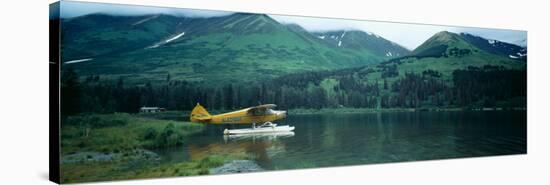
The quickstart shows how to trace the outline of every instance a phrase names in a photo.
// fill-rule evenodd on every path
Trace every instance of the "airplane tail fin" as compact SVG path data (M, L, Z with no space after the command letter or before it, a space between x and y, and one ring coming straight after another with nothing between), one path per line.
M197 104L192 111L190 117L191 122L203 122L207 121L211 119L211 115L209 114L205 108L198 103Z

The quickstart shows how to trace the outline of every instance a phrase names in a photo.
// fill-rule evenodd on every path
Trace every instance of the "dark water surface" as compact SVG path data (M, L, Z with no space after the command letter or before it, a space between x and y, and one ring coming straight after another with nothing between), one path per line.
M201 157L205 155L244 152L255 157L257 163L265 169L288 169L396 162L467 157L519 154L523 154L527 152L526 140L527 128L526 111L487 111L459 112L414 112L314 115L292 115L278 124L289 124L296 127L293 135L274 135L239 137L233 137L229 138L222 135L223 126L209 126L205 132L190 138L185 146L162 151L158 151L164 162L179 162Z

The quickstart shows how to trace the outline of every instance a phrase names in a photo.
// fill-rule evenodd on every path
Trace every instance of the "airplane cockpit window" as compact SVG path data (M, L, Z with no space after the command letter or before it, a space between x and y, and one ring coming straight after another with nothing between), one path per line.
M251 112L252 115L257 116L265 115L266 113L266 109L258 108L254 109L252 109Z

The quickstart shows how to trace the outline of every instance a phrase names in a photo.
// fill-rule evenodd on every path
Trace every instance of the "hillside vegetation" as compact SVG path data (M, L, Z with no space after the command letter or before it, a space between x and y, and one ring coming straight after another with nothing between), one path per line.
M374 109L395 108L474 108L491 107L524 108L526 104L526 48L467 34L458 34L445 31L437 33L411 52L375 34L352 30L310 33L297 25L283 25L265 15L239 13L223 17L205 18L182 18L161 15L148 17L100 17L106 15L92 15L65 21L70 23L93 24L95 19L125 19L127 23L112 27L113 33L125 29L137 29L129 26L178 22L164 25L173 32L157 41L132 50L111 54L97 54L93 60L77 63L70 63L63 66L62 87L64 114L90 113L136 112L140 106L159 106L174 110L191 110L198 102L214 110L229 110L246 107L260 103L275 103L284 108L370 108ZM99 42L110 43L110 39L99 39ZM83 34L91 30L82 29ZM137 37L144 42L148 39Z
M407 54L408 50L383 38L358 31L353 31L342 37L342 46L335 45L308 32L296 25L285 25L277 22L267 15L257 14L236 13L228 16L207 18L189 18L164 15L154 15L134 17L113 16L98 14L94 14L63 21L62 46L62 59L65 63L64 68L74 68L81 76L98 75L105 79L117 80L123 77L127 83L143 85L147 82L162 83L168 75L174 80L220 84L235 82L245 82L269 79L286 74L309 71L337 69L377 63L395 56L386 56L387 52ZM75 63L70 62L79 59L92 59L87 61ZM360 43L375 41L366 47ZM117 22L117 24L105 24L104 21Z

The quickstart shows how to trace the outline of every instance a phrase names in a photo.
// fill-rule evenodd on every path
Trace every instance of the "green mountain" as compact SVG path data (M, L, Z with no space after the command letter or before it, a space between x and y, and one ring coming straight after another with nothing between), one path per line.
M92 14L61 21L61 41L62 61L66 61L110 55L131 51L143 48L175 32L178 28L178 19L172 16L162 15L134 16L114 16L103 14Z
M496 40L488 39L466 33L461 33L460 36L471 44L483 50L496 55L507 56L510 58L525 61L527 60L527 49L528 48Z
M397 57L404 56L410 53L410 51L403 47L397 44L383 38L373 33L355 30L346 31L345 29L340 31L320 32L314 33L318 38L332 45L337 47L350 49L359 52L371 52L378 56L384 56L388 58L392 58Z
M505 69L526 71L526 63L522 60L516 58L510 57L505 53L496 53L483 47L479 47L463 37L465 34L458 34L444 31L435 34L407 55L387 60L378 64L323 72L322 75L317 74L319 83L324 84L325 90L329 91L341 83L339 79L351 77L359 84L373 84L378 83L379 87L384 80L391 84L407 76L407 74L423 74L436 76L443 83L452 86L453 82L453 72L470 68L483 68L489 66L500 66ZM323 81L332 83L321 83ZM496 43L501 41L492 41ZM521 49L526 51L526 48Z
M508 109L524 109L526 105L526 61L511 54L526 56L526 48L503 44L490 44L500 42L469 35L446 32L437 33L410 53L387 40L371 41L377 37L363 32L343 32L311 33L296 25L283 25L265 15L243 14L234 14L229 16L209 18L186 18L167 16L117 17L97 15L104 18L89 19L93 16L65 20L68 22L81 21L85 25L77 35L66 36L62 39L74 38L79 41L62 40L68 43L62 51L63 57L78 56L83 60L65 60L62 77L64 91L80 94L78 107L70 108L84 112L133 112L143 105L166 107L170 110L190 110L199 102L215 110L245 107L261 102L268 102L280 105L282 109L303 108L340 108L345 107L368 108L416 108L425 109L454 108L477 109L485 107L498 107ZM161 33L148 35L147 25L165 25L158 27ZM100 24L96 19L105 20L129 19L115 24ZM104 48L96 48L75 43L99 42ZM131 26L137 26L145 30L136 31ZM95 28L93 23L104 27ZM130 40L134 45L125 44Z
M434 35L419 46L408 55L404 57L389 60L381 66L395 65L394 64L399 66L401 72L421 72L425 70L435 70L443 73L444 76L450 76L453 71L457 69L463 69L469 66L481 67L486 65L501 66L512 69L525 69L526 65L525 62L514 57L510 57L506 54L496 53L486 48L480 47L468 40L464 38L465 34L459 34L443 31Z
M276 77L286 74L308 71L327 70L375 64L407 53L407 50L380 37L370 37L365 32L352 31L343 40L344 44L336 45L324 40L296 25L284 25L265 15L259 14L238 13L227 16L206 18L189 18L166 15L126 16L115 16L100 14L93 14L62 21L62 59L65 63L65 67L72 67L82 76L99 75L103 79L116 79L123 78L132 83L163 82L169 75L172 80L198 81L208 83L219 83L235 81L254 81ZM397 55L389 55L388 51Z
M402 57L391 59L380 64L343 69L286 75L275 79L269 86L280 87L280 94L292 94L279 99L276 95L267 99L277 103L292 107L300 107L304 105L309 105L316 108L329 107L358 107L381 108L401 107L418 108L453 107L467 108L496 107L526 107L526 62L517 58L509 57L507 53L499 52L478 45L463 37L467 34L457 34L449 32L441 32L432 36L410 54ZM516 46L506 46L510 48Z
M443 31L436 34L430 38L411 52L410 56L423 57L455 56L460 57L467 56L482 57L488 60L502 59L502 57L510 59L522 60L525 61L526 57L526 48L511 44L495 40L484 39L484 38L466 33L461 33L459 34Z
M469 44L465 42L457 35L453 33L445 31L441 32L437 33L431 37L422 44L416 48L411 52L411 55L416 56L439 56L445 53L451 44L456 47L463 48L468 48Z

